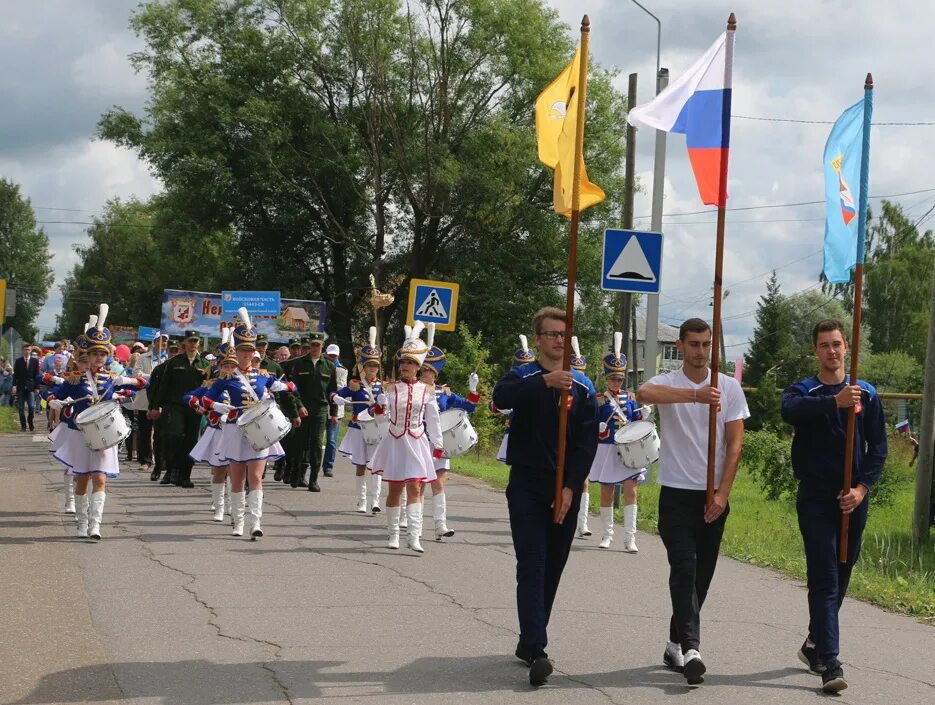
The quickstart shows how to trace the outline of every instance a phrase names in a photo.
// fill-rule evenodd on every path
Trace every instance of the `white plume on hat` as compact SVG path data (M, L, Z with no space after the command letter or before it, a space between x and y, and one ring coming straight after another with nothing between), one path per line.
M99 307L99 312L96 324L96 326L99 331L103 330L105 321L107 316L109 312L109 307L107 303L102 303Z
M231 338L233 332L232 328L224 326L221 331L221 345L228 344Z
M98 320L98 316L94 314L90 314L89 317L88 324L88 328L97 326L96 325Z
M577 336L572 336L571 341L571 347L576 357L581 357L580 349L578 340Z
M429 349L433 348L434 342L435 332L436 328L435 323L431 322L427 326L427 339L426 344Z
M525 334L520 334L519 339L521 344L521 348L522 348L524 352L529 352L528 339Z
M614 332L613 339L613 351L615 356L619 357L621 353L623 333L618 331Z
M427 356L429 349L419 336L425 327L423 322L417 321L413 327L404 326L404 330L406 337L400 350L400 359L410 360L416 362L420 367L424 362L426 356Z
M253 327L246 307L240 307L238 310L238 316L242 324L247 331L252 330Z
M369 331L369 345L372 347L376 347L377 335L377 330L376 326L370 326Z

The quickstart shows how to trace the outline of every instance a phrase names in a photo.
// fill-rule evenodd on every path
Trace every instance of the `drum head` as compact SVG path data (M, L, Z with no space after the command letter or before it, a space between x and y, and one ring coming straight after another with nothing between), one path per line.
M80 413L75 419L75 424L82 424L91 423L101 418L103 418L111 414L113 409L117 406L116 402L109 400L94 404Z
M614 436L614 441L619 444L624 443L639 441L651 435L655 429L652 423L644 421L637 421L628 424L616 432Z
M455 428L461 424L466 416L466 412L462 409L450 409L440 413L440 424L443 433Z
M357 421L367 423L371 422L375 419L368 410L363 410L357 414Z
M254 419L264 414L269 407L269 403L273 400L264 400L249 408L250 409L243 410L237 419L237 425L240 426L249 423Z

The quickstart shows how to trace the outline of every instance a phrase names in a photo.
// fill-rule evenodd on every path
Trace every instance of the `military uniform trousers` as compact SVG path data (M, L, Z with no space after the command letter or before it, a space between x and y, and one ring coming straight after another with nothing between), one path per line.
M167 452L166 459L167 469L176 473L174 480L176 485L189 482L194 461L188 456L198 441L201 422L201 416L192 409L186 406L173 404L168 407L168 417L165 422L164 433L164 446Z

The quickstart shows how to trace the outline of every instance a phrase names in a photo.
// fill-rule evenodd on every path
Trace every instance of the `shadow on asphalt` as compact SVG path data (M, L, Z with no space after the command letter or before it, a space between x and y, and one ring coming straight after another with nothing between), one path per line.
M283 696L283 683L290 700L328 697L453 694L462 693L523 692L532 690L521 663L505 655L468 657L422 657L392 672L340 670L346 663L337 661L277 661L249 664L221 664L198 660L163 663L123 662L61 671L45 676L31 693L12 705L47 705L58 703L150 698L162 705L222 705L232 703L266 702ZM630 687L655 688L668 696L694 692L680 676L656 665L603 673L554 675L546 688L551 689L616 688ZM801 673L801 669L787 668L734 676L708 675L707 685L714 685L813 691L817 688L770 681Z

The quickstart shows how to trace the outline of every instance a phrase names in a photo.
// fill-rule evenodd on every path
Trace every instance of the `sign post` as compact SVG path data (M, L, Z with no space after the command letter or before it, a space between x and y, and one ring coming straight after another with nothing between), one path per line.
M454 331L456 327L456 318L460 284L450 282L416 279L411 279L407 312L407 325L413 325L417 320L426 323L435 323L436 330L447 331Z

